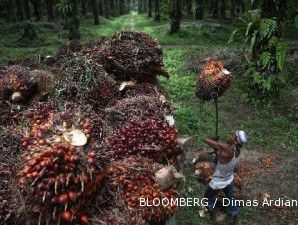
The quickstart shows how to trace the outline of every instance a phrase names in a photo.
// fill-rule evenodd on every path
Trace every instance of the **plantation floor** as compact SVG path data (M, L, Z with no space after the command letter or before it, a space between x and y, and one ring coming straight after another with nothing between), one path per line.
M257 199L266 192L273 199L281 198L298 199L297 185L298 151L298 133L296 117L284 112L293 112L289 108L297 106L297 86L291 86L272 104L263 103L259 101L249 99L242 76L237 68L239 62L238 45L227 45L232 28L217 22L210 21L198 22L183 22L180 33L170 36L168 34L169 26L167 22L155 22L141 15L133 13L111 20L105 20L97 27L93 26L91 20L84 20L81 25L82 42L112 34L119 29L134 29L148 33L160 41L164 49L164 55L165 65L169 72L170 79L161 78L160 83L167 90L168 98L175 108L175 117L180 134L196 137L196 148L206 148L202 141L203 137L214 135L214 105L210 103L202 103L197 100L194 93L194 86L198 69L202 64L204 59L211 55L216 55L228 61L229 70L234 74L233 86L219 102L220 116L220 133L221 139L225 139L229 133L239 129L247 131L251 137L250 142L243 149L242 164L246 163L253 174L244 178L243 196L247 199ZM36 26L42 40L28 47L21 47L17 41L21 34L20 25L10 24L0 24L0 63L6 63L14 57L35 57L39 54L54 54L60 44L67 41L67 32L62 30L61 26L45 23ZM253 225L274 224L278 225L285 224L297 224L298 214L297 209L263 207L241 207L241 224ZM212 224L208 217L200 218L198 207L184 207L175 217L172 222L177 225L185 225ZM188 197L203 197L205 186L197 182L194 173L194 169L189 160L187 160L184 172L187 178L182 194ZM258 165L266 164L264 169L257 169L251 165ZM186 159L192 159L194 152L188 151Z

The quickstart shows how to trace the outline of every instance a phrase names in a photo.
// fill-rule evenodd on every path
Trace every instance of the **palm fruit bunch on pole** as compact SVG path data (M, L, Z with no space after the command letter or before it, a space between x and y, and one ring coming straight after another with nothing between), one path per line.
M144 121L137 121L137 120L128 122L127 124L116 130L115 130L111 136L107 138L106 142L106 146L108 154L113 158L117 159L134 155L140 155L147 158L160 162L164 159L170 159L175 156L178 150L177 134L177 130L173 127L168 124L163 118L152 117Z
M29 132L24 139L22 145L25 152L23 155L24 163L19 173L19 185L22 194L25 198L26 212L36 224L63 224L74 223L89 224L89 219L86 214L86 202L91 200L103 184L105 176L103 167L103 163L99 163L98 156L94 150L100 146L96 142L100 141L100 129L97 122L92 118L87 116L76 107L60 112L51 105L41 105L27 114L31 119Z
M230 87L230 86L232 82L232 76L229 71L227 71L224 67L223 63L219 61L208 61L204 66L201 72L198 76L196 88L196 94L199 99L206 101L208 101L212 99L216 99L226 92L225 91Z
M128 207L133 213L141 216L141 221L144 220L147 222L157 224L161 221L166 221L177 209L177 203L171 204L171 200L175 201L178 196L172 186L166 189L161 188L155 178L155 173L163 167L163 165L139 156L132 156L119 161L114 162L108 169L107 171L110 176L110 184L113 189L118 190L115 194L115 200L118 204L118 205L122 203L124 208ZM162 200L168 203L161 204ZM143 198L143 206L140 205Z
M123 31L117 33L110 38L94 56L101 62L108 73L114 75L117 80L133 80L151 83L156 81L156 77L159 75L169 76L167 72L163 66L163 60L161 56L161 51L160 44L150 36L146 34L133 31Z

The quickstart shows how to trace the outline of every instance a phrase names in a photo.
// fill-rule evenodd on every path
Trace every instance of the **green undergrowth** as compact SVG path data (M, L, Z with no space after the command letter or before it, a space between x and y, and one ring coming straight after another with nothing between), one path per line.
M39 55L55 55L60 45L64 43L68 42L68 31L63 29L61 22L52 23L46 22L40 22L38 23L33 23L33 25L36 30L38 35L38 39L33 41L28 45L19 41L23 33L25 23L10 23L0 24L0 64L5 64L11 60L18 58L30 58L37 59ZM111 35L117 31L124 28L129 28L127 27L123 27L123 21L130 16L123 16L116 19L103 20L101 24L97 26L93 25L93 19L80 20L80 28L81 42L86 43L92 40L97 40L105 36Z
M206 23L202 23L186 22L182 23L181 29L177 34L169 35L170 25L167 21L156 22L148 19L142 15L135 15L135 26L137 29L147 33L151 35L160 41L164 45L179 45L183 46L192 45L206 45L210 44L219 45L228 41L231 30L231 28L226 26L221 26L211 25L211 26Z

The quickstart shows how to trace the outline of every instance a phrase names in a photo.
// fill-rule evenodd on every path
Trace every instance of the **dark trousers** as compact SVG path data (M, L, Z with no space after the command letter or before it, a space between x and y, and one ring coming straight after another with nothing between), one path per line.
M229 207L229 213L231 216L235 216L239 214L239 208L240 207L236 206L234 199L234 180L233 182L221 190L223 190L226 196L226 198L228 198L230 202ZM221 192L220 188L219 190L215 190L213 189L208 185L204 196L207 200L208 198L208 205L207 207L210 212L211 212L214 210L215 206L215 197L220 190Z

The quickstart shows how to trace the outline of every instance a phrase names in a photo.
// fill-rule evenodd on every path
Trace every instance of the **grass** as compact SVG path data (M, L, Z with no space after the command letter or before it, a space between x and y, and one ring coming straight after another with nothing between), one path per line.
M228 53L234 52L239 46L235 45L227 45L231 28L227 26L218 26L205 22L200 24L188 22L183 23L180 33L171 36L167 34L169 27L167 21L154 22L141 15L132 14L123 16L112 20L104 20L100 26L93 26L91 20L81 21L80 30L83 42L112 34L121 29L136 29L147 33L158 39L164 47L164 61L170 75L170 79L160 78L160 84L167 90L168 98L172 103L175 109L175 117L180 134L195 136L197 140L197 147L205 147L202 142L202 138L214 134L214 106L211 102L204 103L197 101L194 92L194 87L196 80L196 70L189 68L189 62L194 59L198 60L217 50ZM251 140L245 147L246 151L253 151L279 155L287 154L289 158L297 157L298 141L298 133L297 124L276 111L278 105L282 106L286 104L284 97L277 99L274 105L268 105L258 101L249 99L247 94L243 88L243 80L241 74L234 74L233 86L220 101L220 134L222 139L226 138L229 133L238 129L246 130L252 136ZM37 57L38 54L55 54L60 44L67 41L67 32L60 27L56 27L37 25L37 30L43 42L36 46L18 47L17 41L22 33L19 25L9 24L0 25L0 51L1 55L0 64L4 64L14 58ZM184 207L175 217L174 224L196 225L201 224L211 224L209 219L199 217L198 208L190 207ZM205 187L197 182L191 166L187 166L184 172L187 178L183 195L190 197L202 197ZM242 207L242 224L251 224L256 210L248 207ZM254 224L268 224L262 217ZM291 184L295 185L296 176L292 176ZM191 194L187 192L188 186L195 191ZM276 187L282 188L277 179Z

